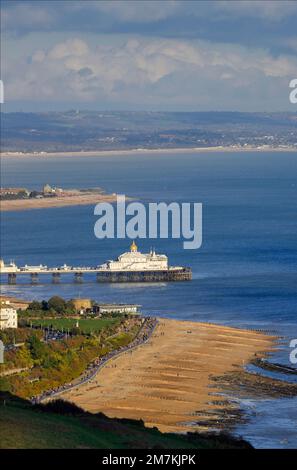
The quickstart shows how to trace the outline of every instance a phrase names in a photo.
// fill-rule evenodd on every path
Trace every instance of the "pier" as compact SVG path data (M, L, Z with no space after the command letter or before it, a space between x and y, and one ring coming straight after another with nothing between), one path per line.
M160 282L183 281L191 280L192 276L191 269L186 267L169 267L165 269L158 269L154 270L150 269L134 270L110 270L102 266L89 267L81 266L69 266L65 264L60 267L48 267L43 265L35 266L26 265L22 267L18 267L14 262L6 265L1 260L0 269L1 280L3 276L7 276L8 284L15 285L18 277L27 276L30 280L31 284L38 284L40 278L46 275L51 277L52 284L59 284L63 275L72 275L73 282L79 284L83 282L85 274L94 274L94 281L104 283L109 283L146 282Z
M97 279L96 274L100 273L100 267L74 267L70 266L54 267L49 267L41 265L39 266L30 266L18 267L15 263L11 263L8 265L2 265L0 268L0 272L1 278L6 275L8 283L13 285L17 283L17 278L25 276L29 278L32 284L36 284L39 282L40 278L46 275L51 277L52 284L60 284L62 275L70 274L73 275L73 282L78 283L82 283L84 274L89 273L95 273L95 279Z

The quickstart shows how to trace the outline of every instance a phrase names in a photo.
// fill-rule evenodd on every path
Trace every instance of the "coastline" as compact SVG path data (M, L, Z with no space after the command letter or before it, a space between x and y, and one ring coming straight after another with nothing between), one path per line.
M128 345L112 351L105 356L101 357L99 361L94 361L93 366L88 373L84 373L79 377L75 379L69 384L62 385L62 386L55 390L46 391L40 395L35 397L30 401L33 403L45 403L56 398L59 397L69 391L77 388L88 382L97 375L100 370L109 362L113 360L124 352L133 350L148 341L157 325L158 321L150 317L146 317L139 331L134 339Z
M262 333L217 325L204 323L160 319L149 340L135 349L121 354L110 361L87 383L63 394L63 398L93 413L102 412L112 418L121 418L142 419L147 427L156 427L163 432L209 431L212 422L218 428L224 428L227 421L239 419L240 411L234 401L222 396L224 389L214 379L229 374L242 372L244 366L257 356L263 357L274 349L275 338Z
M71 206L86 205L90 205L99 203L104 202L110 202L112 203L116 201L117 195L115 194L96 194L81 194L80 195L51 198L35 199L26 199L4 200L0 200L0 212L13 211L19 211L35 209L53 208L57 208Z
M171 148L164 148L150 149L142 148L110 150L77 151L69 151L61 152L63 151L49 152L29 152L25 153L21 152L0 152L0 158L24 158L28 157L33 158L43 158L41 159L60 157L105 157L120 156L154 154L160 154L158 153L166 154L171 153L175 154L186 153L197 153L228 152L287 152L297 152L297 148L291 147L253 147L249 146L245 147L229 147L217 146L215 147Z

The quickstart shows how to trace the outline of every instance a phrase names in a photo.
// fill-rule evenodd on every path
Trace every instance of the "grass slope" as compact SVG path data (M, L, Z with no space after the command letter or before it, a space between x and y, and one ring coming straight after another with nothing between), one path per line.
M6 393L0 393L0 448L49 448L56 449L60 448L117 449L156 448L172 449L203 448L249 448L249 444L244 441L234 439L228 436L204 436L196 434L189 434L185 436L171 434L162 434L156 429L145 428L142 422L127 420L111 419L101 414L92 415L71 404L61 400L45 405L34 407L28 402Z
M98 319L78 319L79 329L84 333L98 333L103 329L110 326L114 326L120 322L118 318L102 318ZM54 318L52 319L35 319L29 322L30 323L35 326L50 327L61 331L63 327L64 330L70 329L69 330L76 327L77 320L72 318Z

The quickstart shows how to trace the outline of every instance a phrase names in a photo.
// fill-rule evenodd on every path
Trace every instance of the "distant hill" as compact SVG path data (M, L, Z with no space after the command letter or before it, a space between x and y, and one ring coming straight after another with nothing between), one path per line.
M118 419L111 419L102 414L93 414L85 412L74 405L61 400L45 405L34 406L26 401L0 391L0 448L32 448L73 449L78 448L101 449L163 449L240 448L252 448L246 441L233 438L227 435L213 436L193 434L184 435L170 434L163 434L156 429L146 428L141 421Z
M42 151L55 152L53 151L108 150L140 148L171 148L246 145L260 146L267 145L276 147L286 145L290 146L297 145L297 113L284 112L280 113L205 112L115 112L81 111L72 110L65 112L21 113L1 113L1 151L10 151L35 152Z

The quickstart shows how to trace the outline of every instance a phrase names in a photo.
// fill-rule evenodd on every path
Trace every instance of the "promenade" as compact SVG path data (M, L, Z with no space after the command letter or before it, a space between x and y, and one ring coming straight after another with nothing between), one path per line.
M96 359L90 365L83 375L72 382L61 386L57 388L49 390L38 396L32 397L31 402L34 404L42 403L51 399L57 398L64 393L65 393L91 381L104 366L110 361L114 359L121 354L128 351L131 351L147 341L148 341L154 330L157 324L157 319L148 317L145 318L141 327L137 335L133 341L126 346L120 348L112 351L104 356Z

